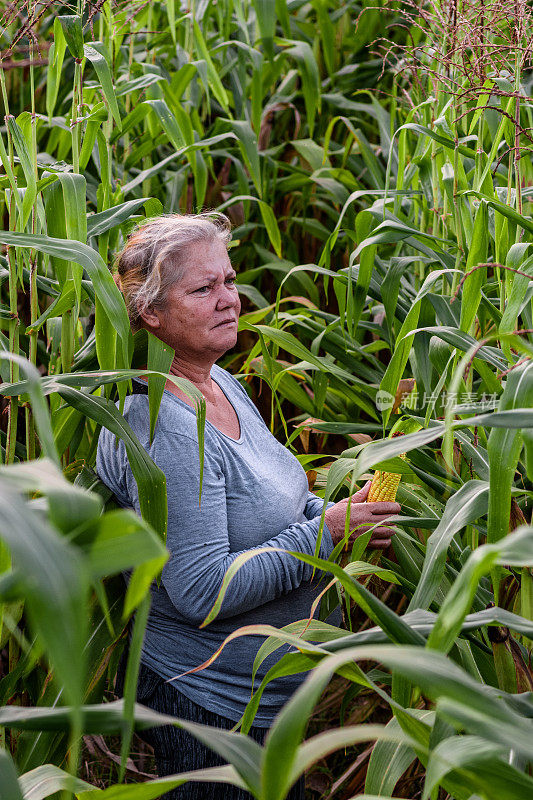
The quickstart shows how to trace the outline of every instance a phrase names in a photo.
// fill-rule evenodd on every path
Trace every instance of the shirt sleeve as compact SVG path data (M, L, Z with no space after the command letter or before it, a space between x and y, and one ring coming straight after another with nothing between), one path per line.
M116 447L116 437L106 428L102 428L100 432L97 446L96 465L96 472L105 485L112 491L119 504L126 507L130 505L126 480L126 455L124 442L120 439Z
M226 571L240 554L248 551L230 552L226 500L226 487L221 454L211 447L205 451L201 504L199 504L199 458L197 441L185 435L166 432L155 440L149 453L166 475L168 505L167 548L171 556L162 571L162 583L178 613L190 623L198 625L205 619L216 600ZM241 566L230 582L217 618L222 619L241 614L296 589L302 582L311 579L313 568L286 552L261 552L262 548L273 547L313 555L316 545L320 516L307 521L293 524L252 550L259 552ZM334 549L329 530L324 526L319 556L326 560ZM132 505L139 511L138 495L135 482L128 469Z
M307 519L312 519L322 514L324 503L324 499L319 497L309 490L304 513ZM336 504L331 501L327 503L326 508L328 509Z

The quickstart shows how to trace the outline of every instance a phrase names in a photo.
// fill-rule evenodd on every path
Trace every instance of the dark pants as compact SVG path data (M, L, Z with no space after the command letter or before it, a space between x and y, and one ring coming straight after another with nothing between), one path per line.
M163 776L222 765L226 762L186 731L175 726L164 726L148 729L140 734L145 741L153 747L159 776ZM146 666L141 663L136 700L158 712L218 728L230 729L234 726L234 722L209 711L193 702ZM250 800L253 796L248 792L228 784L189 782L161 796L166 800ZM287 800L304 800L305 792L305 784L303 775L287 795ZM262 745L268 728L251 727L248 735Z

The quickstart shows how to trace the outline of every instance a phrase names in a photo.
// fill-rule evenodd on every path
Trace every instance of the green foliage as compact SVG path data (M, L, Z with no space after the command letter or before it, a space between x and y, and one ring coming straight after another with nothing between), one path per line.
M415 17L410 4L270 1L208 3L191 9L176 3L79 3L55 11L33 3L13 3L2 18L0 84L6 122L0 129L0 202L6 230L0 232L0 367L6 414L2 415L0 489L0 644L10 664L0 684L0 797L90 796L155 798L186 780L213 780L247 788L258 800L282 800L300 774L342 749L376 741L358 797L405 796L404 776L418 764L421 796L521 800L531 793L531 647L533 640L533 530L529 525L533 474L531 360L533 339L531 110L530 10L515 2L421 5ZM284 643L292 645L255 691L237 734L173 719L229 762L226 767L136 784L123 783L133 730L170 722L134 702L150 585L165 564L166 492L164 477L132 433L120 410L132 376L147 375L152 436L172 353L144 331L132 336L124 302L109 267L134 224L159 213L190 213L206 207L226 212L233 222L232 257L243 302L238 350L222 363L247 379L257 400L259 381L269 388L271 430L298 456L326 500L346 498L376 467L402 472L393 551L374 559L361 536L345 561L293 554L330 573L320 616L341 602L345 628L298 620L283 630L259 624L253 633L266 637L253 668ZM123 439L140 493L142 518L114 507L92 470L101 425ZM385 724L332 724L303 742L312 711L335 672L348 682L341 708L356 717L359 692L375 697L390 711ZM121 765L117 780L102 792L77 776L82 733L121 734ZM276 720L262 748L247 735L264 688L275 677L305 671L310 675ZM106 686L112 687L124 626L136 610L124 701L102 703ZM171 377L196 402L201 455L206 404L194 385ZM205 625L218 614L227 585L250 551L229 569ZM381 34L390 37L383 65L369 47ZM134 571L125 597L114 579L125 569ZM399 422L414 431L394 440L388 435ZM51 45L43 64L36 43ZM16 64L27 50L29 65Z

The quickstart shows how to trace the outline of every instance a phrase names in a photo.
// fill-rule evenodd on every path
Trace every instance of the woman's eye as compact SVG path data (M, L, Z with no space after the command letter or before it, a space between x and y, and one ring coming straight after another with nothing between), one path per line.
M204 294L207 293L203 290L208 290L212 288L212 286L210 285L206 285L202 287L197 288L199 289L194 290L194 293L200 293ZM234 277L232 278L227 278L225 281L226 285L227 284L235 285L236 278Z

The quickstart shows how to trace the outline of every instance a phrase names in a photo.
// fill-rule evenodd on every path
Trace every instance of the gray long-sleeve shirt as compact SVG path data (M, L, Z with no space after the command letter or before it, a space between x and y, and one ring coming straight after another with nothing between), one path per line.
M151 608L143 648L142 661L165 679L174 678L206 661L230 633L242 626L262 623L280 627L308 616L319 590L317 580L310 582L312 568L285 552L266 552L255 555L241 567L231 581L217 618L204 629L197 628L215 603L225 572L239 554L254 548L273 547L313 554L324 501L309 491L305 471L294 456L271 433L242 385L227 371L214 364L210 374L232 403L240 422L240 437L237 441L206 422L202 501L199 507L199 453L195 411L169 391L164 392L153 441L149 443L148 397L140 393L126 398L124 415L145 449L166 475L168 503L167 547L171 556L163 569L161 583L151 585ZM246 635L231 642L209 669L174 679L173 686L201 706L237 722L251 696L252 663L264 638ZM116 449L114 435L103 428L98 444L96 471L121 504L140 513L138 492L122 441ZM273 680L266 689L253 725L267 727L305 677L305 673ZM267 658L257 673L255 685L288 649L286 645ZM327 559L333 548L330 530L324 525L320 556ZM340 624L339 610L327 621Z

